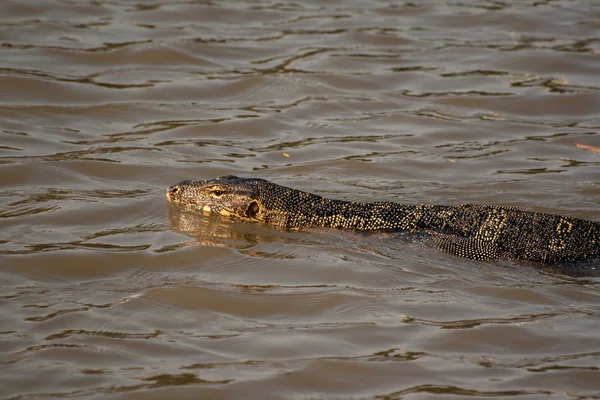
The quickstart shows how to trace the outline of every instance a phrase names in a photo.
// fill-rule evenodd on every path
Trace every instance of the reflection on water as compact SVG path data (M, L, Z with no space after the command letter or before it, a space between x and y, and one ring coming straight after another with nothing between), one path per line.
M583 1L509 2L468 1L315 3L245 2L17 1L0 1L0 326L1 397L9 399L101 397L112 398L199 398L241 397L264 398L552 397L595 398L598 392L599 278L572 278L509 263L487 264L445 256L416 240L318 229L291 233L217 217L179 213L165 208L164 187L185 179L224 175L255 176L325 196L351 200L446 204L491 203L597 220L600 195L599 168L598 5Z

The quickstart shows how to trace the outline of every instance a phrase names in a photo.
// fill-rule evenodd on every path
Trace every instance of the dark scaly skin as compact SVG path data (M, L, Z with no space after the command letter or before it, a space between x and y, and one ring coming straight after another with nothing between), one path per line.
M592 221L544 213L523 211L513 207L467 204L454 206L432 205L406 205L389 202L364 203L335 200L278 185L262 179L223 176L212 180L200 181L184 181L168 188L166 194L169 201L188 209L219 213L268 224L278 229L291 230L307 227L324 227L349 230L409 233L420 232L427 233L436 247L452 255L477 260L509 260L530 262L548 266L600 258L600 223Z

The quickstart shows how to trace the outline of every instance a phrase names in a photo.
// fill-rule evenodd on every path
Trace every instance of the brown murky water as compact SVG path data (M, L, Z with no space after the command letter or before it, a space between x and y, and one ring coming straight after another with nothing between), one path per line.
M0 397L10 399L95 397L116 399L203 398L351 398L360 399L441 398L600 398L600 281L554 275L516 264L488 264L454 258L408 241L324 230L290 233L213 217L186 215L165 206L164 188L181 180L230 174L253 176L335 198L452 204L467 202L492 203L600 220L600 153L576 145L600 147L600 3L593 1L292 2L258 1L5 1L0 2Z

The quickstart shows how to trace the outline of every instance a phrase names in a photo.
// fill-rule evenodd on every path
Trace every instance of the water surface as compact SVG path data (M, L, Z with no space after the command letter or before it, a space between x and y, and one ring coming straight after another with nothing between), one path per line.
M330 197L347 200L450 204L470 202L507 205L599 221L600 109L600 6L591 1L452 2L316 1L293 3L265 1L169 2L5 1L0 6L0 327L1 397L8 399L59 398L341 398L372 399L439 398L600 398L600 295L598 278L573 278L511 263L488 264L450 257L413 241L316 229L296 234L214 217L185 215L166 206L164 188L184 179L204 179L226 174L258 177Z

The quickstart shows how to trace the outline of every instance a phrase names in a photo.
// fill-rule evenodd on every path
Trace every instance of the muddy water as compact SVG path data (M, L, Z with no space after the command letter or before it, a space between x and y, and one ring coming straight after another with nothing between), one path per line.
M600 398L600 293L598 279L559 276L511 263L488 264L454 258L411 241L322 230L286 234L263 226L177 212L165 205L164 188L181 180L231 174L259 177L334 198L451 204L467 202L492 203L600 220L600 153L577 145L600 147L600 7L594 1L450 2L229 2L35 1L5 0L0 7L0 396L9 399L84 397L120 399L177 398L445 398Z

